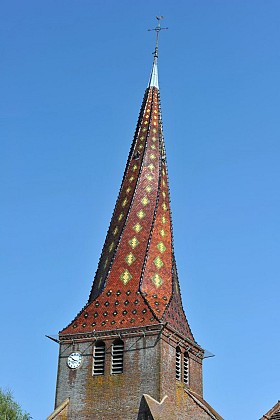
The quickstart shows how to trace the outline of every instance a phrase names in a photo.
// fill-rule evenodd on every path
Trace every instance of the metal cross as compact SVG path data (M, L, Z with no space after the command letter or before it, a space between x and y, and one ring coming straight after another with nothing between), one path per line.
M158 58L158 42L159 32L162 30L167 30L168 28L169 27L162 28L160 23L161 21L164 17L162 16L156 16L156 18L158 21L158 25L153 29L148 29L148 31L155 31L156 33L156 44L155 51L153 53L154 57L157 58Z

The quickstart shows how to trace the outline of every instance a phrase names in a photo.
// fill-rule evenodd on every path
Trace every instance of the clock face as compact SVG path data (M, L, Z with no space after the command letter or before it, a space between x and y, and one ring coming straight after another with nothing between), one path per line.
M81 365L82 359L82 355L78 352L72 352L68 357L67 362L68 366L72 369L76 369Z

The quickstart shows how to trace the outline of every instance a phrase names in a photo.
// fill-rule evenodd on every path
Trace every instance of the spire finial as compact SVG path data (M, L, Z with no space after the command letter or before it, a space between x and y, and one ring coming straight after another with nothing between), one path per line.
M161 30L165 30L169 29L167 27L163 28L161 26L161 20L165 17L161 16L156 16L158 23L156 27L152 29L148 29L148 31L155 31L156 33L156 43L154 53L153 51L154 58L151 76L149 82L149 86L154 86L158 88L158 73L157 69L158 49L158 43L159 33Z
M164 16L156 16L158 23L156 27L152 29L148 29L148 31L155 31L156 33L156 42L155 51L153 53L155 59L159 58L158 57L158 42L159 32L162 30L166 30L169 28L162 28L161 25L161 20L164 19Z

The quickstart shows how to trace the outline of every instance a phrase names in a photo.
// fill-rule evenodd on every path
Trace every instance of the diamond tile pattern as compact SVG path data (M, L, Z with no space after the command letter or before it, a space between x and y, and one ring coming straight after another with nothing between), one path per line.
M138 224L134 225L133 230L137 233L139 233L142 229L142 225L141 227L140 223L136 223Z
M128 270L127 269L121 274L120 278L121 280L124 284L125 285L129 282L132 277L132 276Z
M128 265L130 266L136 259L134 255L133 255L131 251L126 257L125 259Z
M157 273L153 276L152 281L155 285L157 288L161 286L162 282L162 279L158 273Z
M141 209L142 210L138 211L137 215L139 219L143 219L145 216L146 215L144 211Z
M150 202L148 198L146 196L142 198L144 199L141 200L141 203L145 206Z
M160 269L164 264L160 257L158 255L153 261L156 267L156 268Z
M133 238L128 241L132 249L134 249L138 246L139 242L137 238L134 236Z
M157 245L158 250L162 253L165 252L166 248L163 242L161 240Z
M102 251L88 303L85 307L69 325L60 334L70 334L106 330L136 326L149 325L166 319L176 329L182 331L193 341L193 338L183 311L180 296L179 285L173 291L174 263L168 182L166 164L162 157L164 148L161 124L161 115L159 105L159 93L157 88L151 87L146 90L139 118L136 133L132 146L118 198ZM137 151L137 160L134 156Z

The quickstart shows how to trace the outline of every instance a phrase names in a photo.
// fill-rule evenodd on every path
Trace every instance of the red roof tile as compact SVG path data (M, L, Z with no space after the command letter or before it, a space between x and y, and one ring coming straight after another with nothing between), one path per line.
M141 326L159 322L168 322L176 330L193 341L193 337L182 306L173 249L172 225L165 151L162 130L159 91L154 85L146 90L120 190L94 280L88 303L68 327L62 330L60 335L134 326Z

